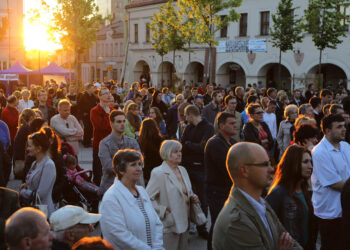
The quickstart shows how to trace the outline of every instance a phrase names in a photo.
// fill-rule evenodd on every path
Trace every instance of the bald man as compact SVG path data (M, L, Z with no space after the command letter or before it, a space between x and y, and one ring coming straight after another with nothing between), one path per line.
M9 250L50 250L52 245L53 236L50 230L49 224L47 223L45 214L38 210L30 207L26 207L21 209L16 212L6 221L5 232L5 236L7 245Z
M226 166L234 185L231 191L229 198L224 207L221 211L215 223L213 235L213 250L240 249L253 249L260 250L264 249L268 250L276 249L280 250L289 249L303 249L291 237L285 230L270 206L261 197L263 190L269 186L273 178L273 169L265 149L261 146L254 143L243 142L233 145L229 150L226 162Z

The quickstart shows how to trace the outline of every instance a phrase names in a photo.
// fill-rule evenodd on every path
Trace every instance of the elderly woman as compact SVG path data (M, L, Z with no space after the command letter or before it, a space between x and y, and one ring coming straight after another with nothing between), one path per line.
M285 120L281 121L278 132L277 137L277 141L280 152L280 158L281 158L284 152L291 143L292 139L292 135L291 130L297 117L298 112L298 108L295 104L290 104L285 108L284 113Z
M56 170L54 162L50 158L48 154L50 144L48 136L42 131L33 134L28 137L28 146L27 148L29 155L35 157L35 161L33 162L31 167L26 177L26 181L20 187L20 195L21 199L29 201L35 192L40 198L42 204L48 206L48 217L54 210L54 206L52 198L52 192L53 188L56 178Z
M243 130L243 135L244 141L253 142L262 145L266 150L268 152L271 150L274 144L274 141L271 134L270 130L268 126L265 122L261 121L263 120L263 110L259 104L253 103L248 105L247 112L250 118L249 117L249 122L244 125Z
M175 140L167 140L162 143L160 151L161 158L164 160L162 164L151 172L151 177L146 189L152 201L154 207L163 223L164 229L164 247L168 250L182 250L187 249L190 212L190 202L199 203L198 196L194 195L191 187L191 183L187 171L180 165L182 156L181 150L182 148L182 144Z
M107 241L111 243L116 250L132 249L139 250L163 249L163 227L161 222L153 207L149 197L144 188L135 184L141 178L143 162L142 155L137 151L129 149L120 150L113 156L113 169L117 176L112 186L105 193L102 200L99 211L102 215L100 222L102 234Z

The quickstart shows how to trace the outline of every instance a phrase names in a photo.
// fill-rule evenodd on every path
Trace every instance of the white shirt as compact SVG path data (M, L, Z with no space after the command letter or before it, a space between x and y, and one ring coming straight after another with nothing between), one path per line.
M32 109L30 108L34 107L34 103L33 101L29 99L26 103L26 101L23 100L25 99L20 99L18 105L18 112L20 113L26 108Z
M321 219L334 219L342 216L342 211L340 198L342 193L330 187L330 185L334 184L343 180L347 180L350 176L350 145L345 141L340 142L340 150L337 149L324 137L319 144L315 146L312 152L313 164L312 184L313 190L312 201L314 208L314 214Z
M163 225L153 207L149 197L144 188L140 186L136 186L139 195L143 202L144 208L149 218L152 244L151 248L147 243L147 239L145 218L138 204L137 200L127 188L116 178L113 185L108 189L104 195L100 205L99 212L102 216L100 221L102 234L107 241L112 244L116 250L140 250L163 249Z
M270 113L264 112L263 117L264 122L268 125L269 128L272 135L273 139L276 139L277 135L277 130L276 115L274 113Z

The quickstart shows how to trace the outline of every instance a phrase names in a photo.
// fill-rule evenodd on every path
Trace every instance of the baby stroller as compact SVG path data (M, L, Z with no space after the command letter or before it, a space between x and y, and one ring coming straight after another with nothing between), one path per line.
M74 205L83 207L86 210L90 212L98 212L99 196L95 193L89 192L83 189L78 185L72 181L68 180L66 184L63 189L63 197L64 201L62 202L68 205ZM81 176L85 181L92 183L91 178L92 180L92 170L84 170L77 163L76 168L78 172L77 174ZM62 156L68 153L76 157L74 150L70 144L66 142L62 142L61 147ZM66 165L65 167L65 173L66 171Z

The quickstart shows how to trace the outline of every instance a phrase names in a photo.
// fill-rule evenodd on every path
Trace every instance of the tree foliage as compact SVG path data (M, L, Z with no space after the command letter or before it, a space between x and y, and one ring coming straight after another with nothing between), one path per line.
M281 0L279 3L276 14L272 14L273 25L270 30L271 40L272 46L278 48L283 52L285 52L289 50L293 50L294 44L302 41L303 37L303 22L302 18L298 18L298 17L295 13L298 7L293 7L293 0Z
M57 7L56 12L53 13L53 23L50 28L51 31L59 34L59 41L62 45L64 49L74 51L75 57L75 72L76 80L80 83L79 66L78 57L90 48L96 40L96 34L100 27L103 20L101 15L98 12L98 7L94 0L57 0Z

